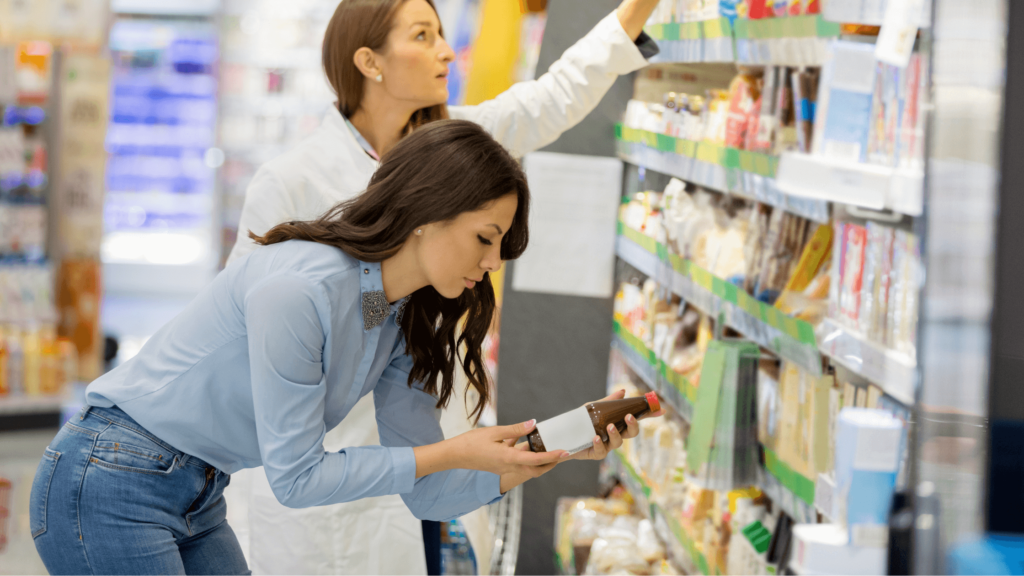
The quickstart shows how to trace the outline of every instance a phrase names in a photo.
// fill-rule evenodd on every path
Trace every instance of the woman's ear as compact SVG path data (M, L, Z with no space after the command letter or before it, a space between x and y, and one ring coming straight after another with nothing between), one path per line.
M381 75L381 71L376 61L376 55L372 50L367 47L361 47L354 53L353 60L355 65L366 79L373 79L379 75Z

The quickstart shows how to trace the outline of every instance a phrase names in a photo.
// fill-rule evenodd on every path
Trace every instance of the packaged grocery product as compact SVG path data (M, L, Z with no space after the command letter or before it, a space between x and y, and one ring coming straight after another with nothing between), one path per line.
M871 121L871 110L875 87L876 65L873 45L846 41L836 41L829 44L828 53L822 71L822 84L818 115L820 119L815 130L813 152L833 159L860 162L866 159Z
M59 327L59 334L74 343L78 352L78 380L91 381L102 373L102 341L99 321L101 294L101 265L96 259L66 259L61 263L58 286L57 305L60 311L61 323Z
M758 441L762 446L777 453L779 439L781 434L782 400L779 390L780 366L774 359L762 359L759 364L758 381Z
M657 536L651 521L645 519L638 522L637 547L639 553L644 560L650 564L659 563L665 559L665 548Z
M593 542L587 563L586 574L600 575L611 574L650 574L651 566L641 553L638 546L639 518L627 516L621 516L616 518L612 525L601 530L599 536Z
M760 92L758 84L758 78L750 74L740 74L735 77L730 84L728 95L729 101L726 125L725 145L744 149L752 124L752 117L755 111L754 104L760 97Z
M836 498L832 518L848 529L849 543L856 546L885 547L887 540L888 517L899 464L899 450L903 443L904 427L899 420L886 411L867 409L845 409L840 413L838 434L836 438Z
M898 165L905 168L921 168L923 163L923 116L921 112L922 101L926 94L927 81L926 76L927 69L920 54L913 54L905 72L905 95L904 110L900 121L897 149Z
M787 291L801 292L808 287L830 255L832 246L832 227L823 224L816 227L810 240L805 246L798 262L785 287Z
M877 237L869 242L872 249L877 251L878 269L873 288L874 311L868 332L868 337L877 342L884 344L888 321L889 301L893 262L893 245L895 237L895 230L891 228L882 226L875 227Z
M848 224L845 228L845 240L844 257L842 267L842 283L840 289L840 307L841 317L847 325L854 327L858 325L860 309L860 301L863 277L864 255L866 244L866 229L860 225Z
M6 338L4 337L3 330L0 328L0 398L10 394L10 386L8 370L8 360L9 356Z
M770 152L778 119L779 95L778 87L781 71L780 67L774 66L765 67L760 102L758 109L757 129L753 133L752 142L748 142L747 149L758 152Z
M707 98L707 107L705 110L705 131L703 140L718 145L726 145L726 132L729 110L729 95L728 91L722 90L709 90Z

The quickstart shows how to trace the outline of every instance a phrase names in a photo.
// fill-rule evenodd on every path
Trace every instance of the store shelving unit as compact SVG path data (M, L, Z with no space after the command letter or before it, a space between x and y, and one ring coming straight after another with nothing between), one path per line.
M810 373L821 374L820 354L817 349L813 325L788 317L777 309L758 301L733 285L703 269L692 262L668 255L667 247L620 223L616 255L642 272L666 265L671 266L673 274L667 277L656 273L648 275L703 312L721 320L748 338L781 357L795 362Z
M916 373L916 363L912 357L881 346L827 318L818 329L803 321L788 317L777 309L754 299L733 285L690 262L668 254L668 248L654 240L620 223L616 248L618 257L657 281L706 314L724 319L724 323L779 357L795 362L811 374L821 374L821 355L834 360L852 372L878 385L887 394L905 404L912 404Z
M819 199L784 193L778 185L775 178L779 164L779 157L701 142L696 142L643 130L618 125L616 129L616 144L619 157L628 163L666 174L697 185L767 204L818 222L827 222L830 217L828 203Z

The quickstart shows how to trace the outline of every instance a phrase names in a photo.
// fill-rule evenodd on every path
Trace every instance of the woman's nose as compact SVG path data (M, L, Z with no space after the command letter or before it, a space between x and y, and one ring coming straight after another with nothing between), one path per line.
M488 272L496 272L501 266L502 262L500 256L500 246L495 246L496 249L488 251L484 258L481 262L480 265L482 269Z
M455 53L451 48L447 41L442 38L441 41L442 46L439 52L439 59L446 64L447 64L455 60Z

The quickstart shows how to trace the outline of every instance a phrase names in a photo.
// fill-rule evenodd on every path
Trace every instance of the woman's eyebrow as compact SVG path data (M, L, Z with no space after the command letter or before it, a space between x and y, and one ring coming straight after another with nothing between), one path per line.
M500 226L496 225L498 224L490 223L492 224L488 224L493 227L497 230L499 234L503 234L503 232Z

